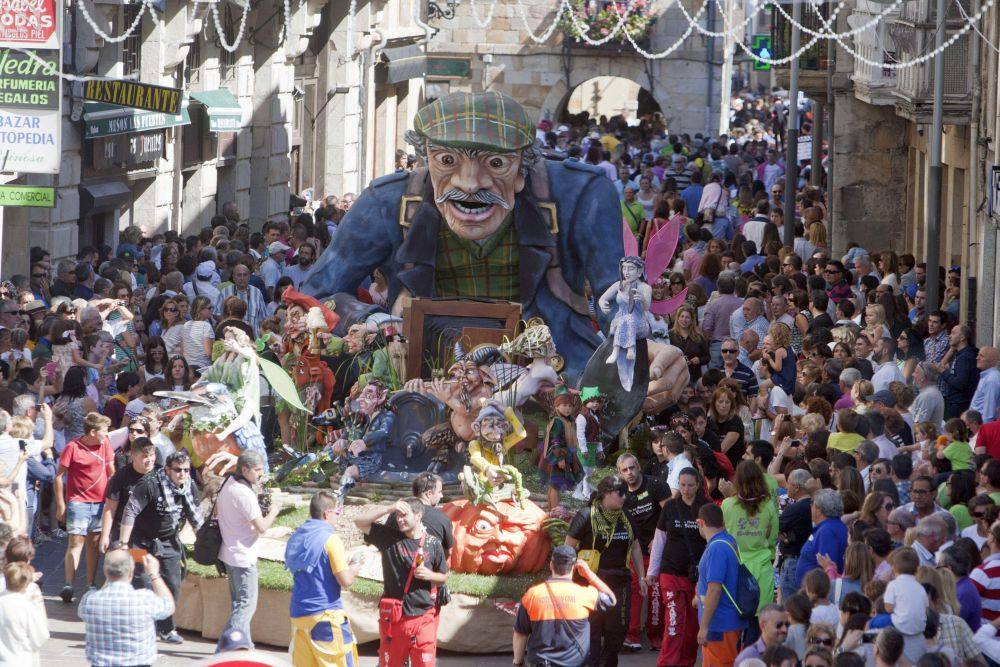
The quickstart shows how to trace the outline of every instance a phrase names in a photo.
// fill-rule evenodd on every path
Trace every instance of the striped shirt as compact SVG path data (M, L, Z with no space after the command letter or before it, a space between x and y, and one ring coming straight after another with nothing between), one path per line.
M219 295L215 305L214 313L218 319L222 319L223 304L228 297L237 296L247 304L247 310L244 321L251 326L257 335L261 323L267 316L267 307L263 295L257 287L248 284L246 290L239 290L235 284L230 282L225 284L219 291Z
M986 621L991 622L1000 617L1000 554L990 554L982 564L971 572L970 577L982 599L982 618Z

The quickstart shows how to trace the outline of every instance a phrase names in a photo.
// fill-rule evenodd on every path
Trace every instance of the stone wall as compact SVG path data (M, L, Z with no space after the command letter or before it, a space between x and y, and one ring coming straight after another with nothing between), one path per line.
M907 139L907 121L895 115L893 107L874 107L858 100L850 93L836 95L835 134L833 165L833 202L836 213L833 223L833 256L844 254L848 240L870 249L889 249L905 253L908 144Z

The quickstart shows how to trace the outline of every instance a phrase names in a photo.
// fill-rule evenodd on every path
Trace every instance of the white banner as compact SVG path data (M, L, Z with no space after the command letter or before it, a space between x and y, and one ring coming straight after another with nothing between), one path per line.
M0 171L14 171L26 173L56 173L60 172L61 150L61 110L35 111L5 108L0 108Z

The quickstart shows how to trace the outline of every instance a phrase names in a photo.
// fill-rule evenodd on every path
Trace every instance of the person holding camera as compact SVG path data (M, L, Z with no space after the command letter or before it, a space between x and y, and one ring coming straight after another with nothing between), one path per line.
M515 616L513 635L513 666L518 667L526 664L532 667L554 665L581 666L586 663L589 652L590 631L589 614L596 609L604 609L615 606L616 600L612 590L592 572L584 561L577 561L576 550L563 544L554 548L550 556L550 578L530 588L522 597ZM573 580L576 573L584 581L582 585Z
M374 508L356 518L354 523L365 536L365 542L377 547L381 555L384 585L384 592L379 604L379 667L395 667L408 658L411 667L431 667L436 663L437 587L446 582L448 566L441 542L427 531L422 522L425 506L418 498L408 497L390 506ZM398 528L392 528L377 521L391 513L395 514Z
M134 589L131 583L134 572L134 557L127 548L108 550L105 556L103 570L107 581L101 589L92 589L81 597L77 615L85 622L86 658L91 665L153 665L157 659L155 621L168 617L174 612L174 600L160 574L158 561L148 553L140 559L151 582L152 590Z
M697 517L700 506L712 502L705 494L700 474L694 467L686 467L680 471L678 479L679 494L666 502L660 514L652 544L646 579L650 586L659 586L665 606L663 634L657 666L676 665L694 665L698 650L697 639L698 627L697 610L693 604L698 573L698 564L707 544L698 531Z
M143 476L132 489L120 518L120 536L123 543L143 549L157 559L164 579L174 599L178 599L181 585L184 556L179 534L184 522L188 521L196 532L203 522L198 506L199 499L197 489L191 477L191 463L187 450L181 450L168 455L164 466ZM171 644L179 644L184 641L176 630L172 615L156 622L159 639ZM133 452L137 444L147 445L148 457L155 457L155 447L149 439L142 438L133 444ZM149 572L143 572L141 578L146 587L150 587Z
M266 516L263 512L256 488L264 477L264 459L258 452L245 451L237 458L235 474L225 480L216 500L216 510L222 541L219 556L228 577L231 597L231 612L220 638L219 651L223 645L222 640L236 630L249 640L251 622L256 610L258 596L257 541L273 524L281 508L277 504L270 506Z

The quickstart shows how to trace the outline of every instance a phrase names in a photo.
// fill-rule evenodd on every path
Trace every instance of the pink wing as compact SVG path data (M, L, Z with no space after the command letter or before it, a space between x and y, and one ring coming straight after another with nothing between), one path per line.
M639 256L638 246L638 242L626 220L623 217L622 222L622 228L624 251L624 256Z
M645 271L647 282L654 283L662 274L664 270L671 262L678 243L680 227L680 220L673 222L669 222L652 236L647 246L645 258Z
M688 290L686 287L682 292L668 299L656 301L652 301L649 310L654 314L662 317L671 314L680 308L685 301Z

